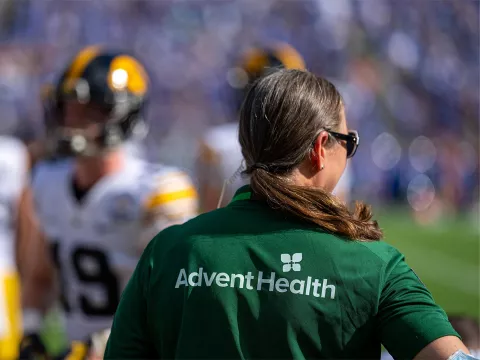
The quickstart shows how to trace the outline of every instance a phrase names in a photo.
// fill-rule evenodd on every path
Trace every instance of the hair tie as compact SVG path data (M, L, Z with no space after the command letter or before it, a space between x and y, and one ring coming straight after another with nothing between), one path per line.
M263 169L261 170L269 171L269 167L267 165L260 163L256 163L252 165L251 164L250 169L252 170Z

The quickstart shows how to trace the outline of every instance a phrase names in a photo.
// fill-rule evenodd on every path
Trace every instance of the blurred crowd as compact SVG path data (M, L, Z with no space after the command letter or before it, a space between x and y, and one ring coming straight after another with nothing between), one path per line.
M146 142L139 149L150 159L175 164L191 171L197 151L198 136L209 126L235 119L229 88L229 72L242 52L252 46L277 41L288 42L299 50L310 70L328 78L338 85L345 99L349 126L360 131L361 145L352 166L354 196L376 202L408 202L415 211L444 208L451 212L470 211L479 205L479 2L472 0L420 1L416 0L337 0L333 1L317 0L287 1L267 0L204 0L200 1L146 0L0 0L0 126L15 129L19 136L28 139L42 135L41 83L49 82L72 55L86 44L101 43L134 51L147 66L153 81L148 118L151 130Z

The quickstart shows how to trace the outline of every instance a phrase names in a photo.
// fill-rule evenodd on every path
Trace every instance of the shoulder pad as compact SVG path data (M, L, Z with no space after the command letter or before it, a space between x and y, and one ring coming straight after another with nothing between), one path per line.
M193 199L197 199L197 193L189 176L184 172L173 167L165 167L153 173L152 173L147 184L149 189L145 205L147 209L153 209L160 206L180 200Z

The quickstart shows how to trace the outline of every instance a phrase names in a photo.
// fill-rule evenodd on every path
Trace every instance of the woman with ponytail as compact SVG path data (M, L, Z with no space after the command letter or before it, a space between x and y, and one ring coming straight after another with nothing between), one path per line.
M367 205L358 202L352 212L332 194L346 166L347 158L353 157L359 143L358 133L348 130L342 97L331 83L306 71L296 70L279 70L261 78L253 84L247 94L240 114L239 137L250 185L239 189L228 206L200 216L182 225L169 228L158 234L146 249L121 299L105 355L107 359L159 358L260 359L268 358L283 359L380 359L381 343L396 359L447 359L458 350L467 351L442 309L436 305L430 293L406 263L402 254L382 241L382 232Z

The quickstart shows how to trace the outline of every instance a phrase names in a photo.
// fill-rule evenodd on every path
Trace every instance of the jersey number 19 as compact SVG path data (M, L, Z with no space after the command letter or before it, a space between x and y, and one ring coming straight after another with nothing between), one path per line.
M119 287L118 282L108 263L107 256L100 250L78 246L73 248L70 254L70 262L73 266L73 271L79 282L85 285L94 285L102 288L106 296L106 301L100 305L96 303L89 298L88 293L79 294L78 303L83 314L90 316L113 316L116 310L119 300ZM62 267L62 263L59 256L59 241L52 244L53 259L57 267L60 278L60 282L61 302L65 311L70 313L71 307L65 293L65 285L66 279ZM87 263L94 264L94 270L85 268Z

